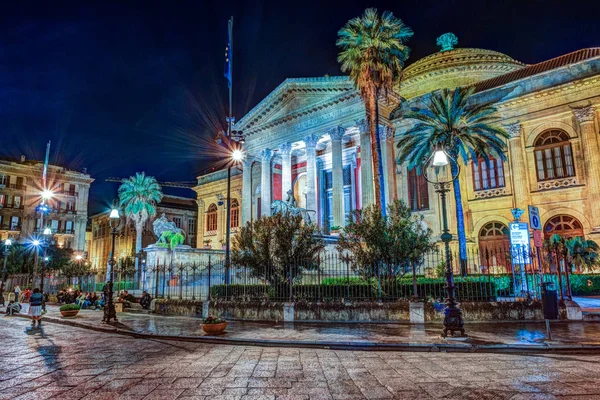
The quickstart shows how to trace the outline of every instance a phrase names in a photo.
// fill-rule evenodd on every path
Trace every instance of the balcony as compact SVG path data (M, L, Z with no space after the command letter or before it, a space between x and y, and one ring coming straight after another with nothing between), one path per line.
M21 230L21 226L19 225L0 225L0 230L3 231L20 232Z
M0 184L0 189L22 190L26 190L26 186L25 185L17 184Z
M76 197L78 196L78 192L77 192L70 190L69 191L63 190L59 190L54 192L57 194L59 194L63 195Z
M6 209L23 210L24 208L24 204L15 205L15 204L10 203L5 205L0 205L0 210L2 209Z

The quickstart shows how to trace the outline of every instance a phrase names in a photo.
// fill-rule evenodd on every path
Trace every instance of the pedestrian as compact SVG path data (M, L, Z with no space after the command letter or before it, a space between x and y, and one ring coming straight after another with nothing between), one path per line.
M29 300L30 305L29 310L29 314L32 318L32 328L35 328L37 320L37 327L41 329L41 320L42 308L43 296L39 289L40 288L35 288L32 293Z
M15 298L15 302L19 303L20 301L21 289L19 285L16 285L14 289Z
M140 299L140 304L143 308L147 310L150 307L152 300L151 296L146 292L148 291L143 291L142 297Z

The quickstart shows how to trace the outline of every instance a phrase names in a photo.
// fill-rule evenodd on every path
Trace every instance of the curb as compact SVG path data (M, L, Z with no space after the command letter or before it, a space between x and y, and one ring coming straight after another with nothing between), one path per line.
M324 342L289 340L276 340L233 338L210 336L174 336L143 333L116 328L109 325L101 326L96 326L78 322L73 320L65 320L53 317L44 317L44 322L92 330L98 332L116 334L140 339L153 340L178 341L198 343L226 345L320 349L325 349L355 351L387 351L410 352L445 352L478 353L532 354L549 353L571 354L580 353L600 353L600 345L567 345L546 343L542 344L523 345L505 344L475 345L468 343L457 344L447 343L426 344L412 343L382 343L366 341L348 342ZM30 319L26 314L19 314L15 317Z

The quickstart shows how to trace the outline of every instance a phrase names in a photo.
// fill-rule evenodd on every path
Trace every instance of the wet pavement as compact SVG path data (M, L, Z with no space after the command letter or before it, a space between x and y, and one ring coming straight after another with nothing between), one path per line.
M479 349L501 349L507 347L530 349L558 349L568 347L594 346L600 352L600 324L587 322L551 322L552 340L547 340L544 322L510 323L466 324L466 330L469 337L469 342L451 341L441 338L441 324L412 325L408 324L379 324L301 323L289 324L270 322L253 322L231 321L225 333L216 337L219 341L241 344L257 341L279 344L313 345L342 346L421 346L425 349L432 347L447 346L468 350ZM201 328L201 320L196 318L165 316L146 314L118 313L119 322L115 326L121 332L164 337L208 339ZM48 305L46 320L99 330L115 329L101 322L103 312L83 309L76 318L62 318L57 306Z
M600 355L549 355L446 353L355 351L237 346L141 339L46 323L42 331L26 332L29 322L22 318L1 317L0 322L0 396L0 400L15 400L55 398L73 400L123 399L132 400L174 399L181 400L243 400L392 399L556 399L600 399Z

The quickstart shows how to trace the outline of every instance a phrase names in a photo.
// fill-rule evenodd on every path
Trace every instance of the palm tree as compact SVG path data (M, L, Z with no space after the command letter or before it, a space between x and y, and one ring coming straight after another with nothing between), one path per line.
M571 264L575 266L577 272L581 272L582 269L591 270L598 265L599 261L598 255L599 257L600 246L592 240L587 240L582 237L579 236L566 240L565 245L568 250L568 252Z
M156 204L162 200L163 195L160 186L154 177L147 176L142 172L123 180L118 190L119 196L119 204L123 209L127 218L133 221L136 231L136 255L142 250L142 235L144 225L148 219L156 216ZM136 270L137 272L138 260L136 257Z
M383 176L383 168L381 162L381 148L377 131L379 120L378 101L380 97L386 99L394 84L399 78L410 51L409 47L405 44L413 34L412 30L390 12L385 10L380 17L375 8L368 8L361 17L350 19L343 28L339 30L336 44L341 50L338 57L342 72L349 72L350 76L364 101L369 129L373 162L375 199L376 204L384 216L386 211Z
M420 169L424 161L428 159L433 149L439 146L443 146L452 158L458 161L459 157L466 165L470 159L475 163L482 157L487 163L492 156L506 161L506 141L509 136L500 126L495 124L497 117L493 117L497 109L490 104L473 105L470 99L473 93L473 88L459 88L452 90L444 89L431 95L428 105L423 108L413 108L401 116L418 121L413 128L403 134L398 145L399 151L398 158L399 162L407 162L409 170L415 168ZM455 199L461 274L466 275L467 253L464 217L459 179L454 179L453 186ZM453 174L458 174L458 163L452 163Z

